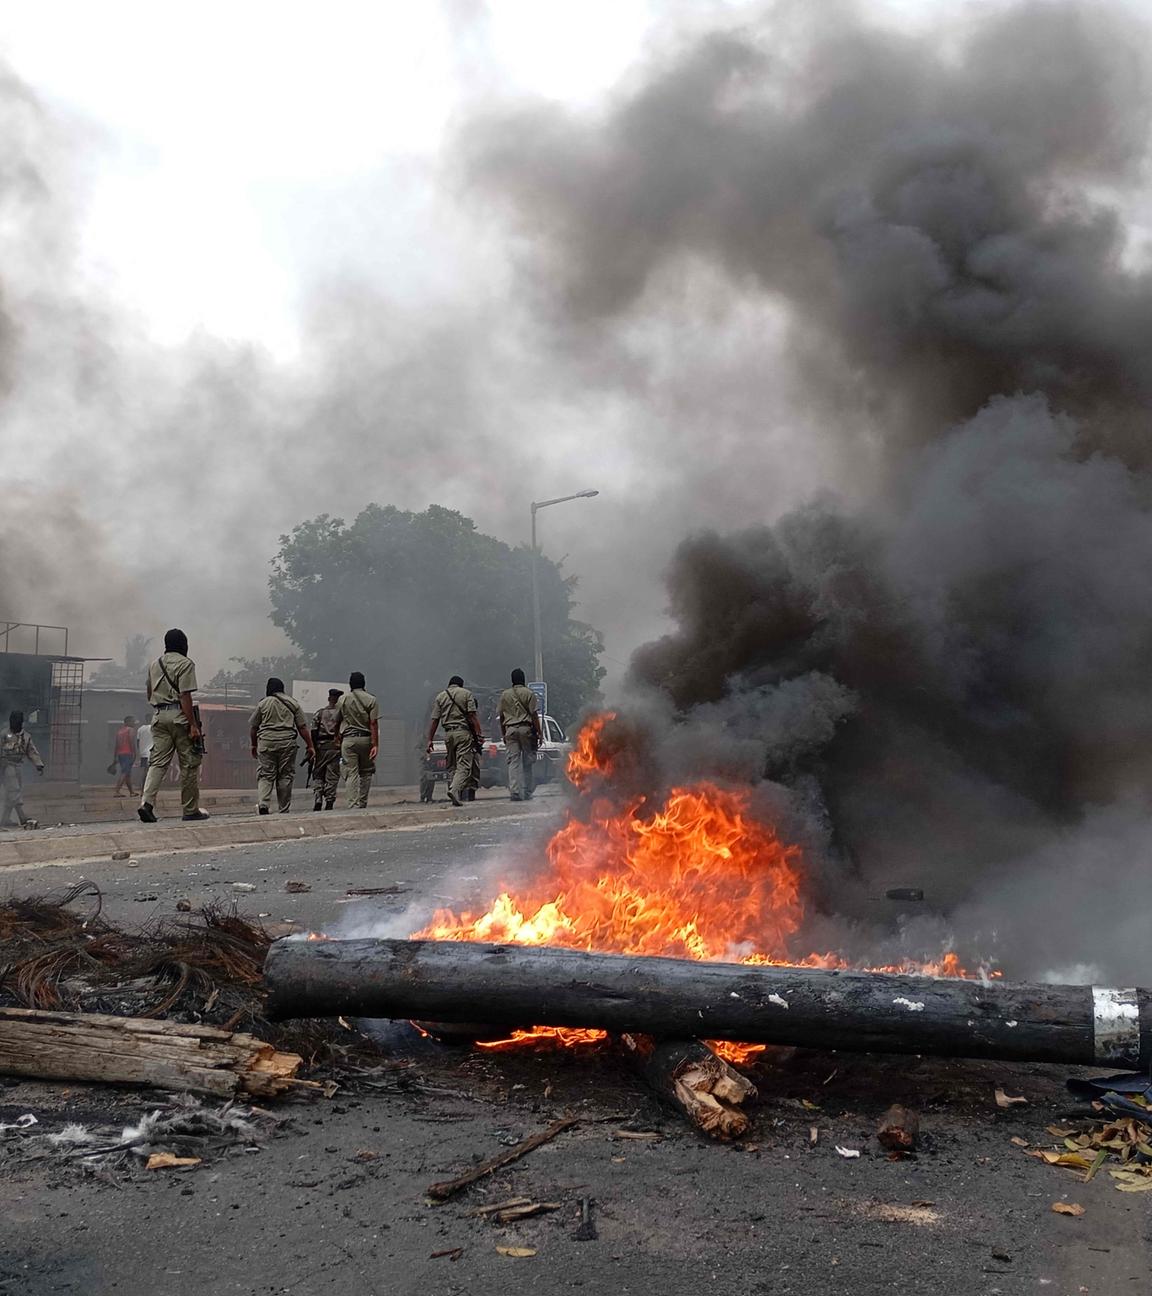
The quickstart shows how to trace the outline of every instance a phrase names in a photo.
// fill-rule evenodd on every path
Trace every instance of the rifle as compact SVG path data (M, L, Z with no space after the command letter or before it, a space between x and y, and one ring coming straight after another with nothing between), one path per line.
M313 761L306 750L303 758L299 763L300 767L307 767L306 781L305 786L310 786L314 775L314 770Z

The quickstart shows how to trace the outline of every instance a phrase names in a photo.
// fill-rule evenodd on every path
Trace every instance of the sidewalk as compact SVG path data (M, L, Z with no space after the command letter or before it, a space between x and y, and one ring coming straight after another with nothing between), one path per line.
M375 808L314 813L309 801L285 815L258 816L252 805L201 823L184 823L177 815L149 826L135 819L105 826L86 824L29 831L11 830L0 833L0 869L25 865L104 858L123 851L135 857L191 849L218 849L232 845L348 834L541 813L560 803L559 789L541 788L531 807L510 802L505 791L480 792L476 801L459 810L442 800L422 806L414 794L406 803L399 795ZM406 789L383 789L384 794L399 794Z
M26 811L46 828L101 823L115 825L136 823L139 794L129 797L114 797L111 785L74 787L64 790L58 785L39 783L26 777L24 790ZM201 789L200 804L214 817L236 814L254 814L256 802L255 786L241 789ZM419 802L417 785L374 787L369 798L369 809ZM177 814L179 806L179 793L177 785L165 784L160 795L161 812ZM296 787L293 800L301 809L311 806L312 791L303 787ZM445 795L441 785L437 791L438 800L444 803ZM504 789L493 789L492 794L501 793Z

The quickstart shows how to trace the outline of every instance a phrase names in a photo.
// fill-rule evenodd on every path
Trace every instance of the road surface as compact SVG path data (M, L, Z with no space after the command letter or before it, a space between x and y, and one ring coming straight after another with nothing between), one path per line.
M1117 1296L1146 1290L1150 1260L1148 1196L1120 1194L1103 1175L1088 1184L1026 1156L1010 1139L1049 1143L1043 1128L1068 1108L1061 1070L1050 1067L782 1052L755 1075L761 1092L753 1137L738 1148L712 1144L693 1135L610 1056L571 1053L503 1054L426 1044L403 1028L382 1027L382 1060L412 1061L408 1089L358 1087L324 1101L289 1105L290 1121L258 1151L214 1156L190 1171L118 1171L97 1177L57 1158L0 1170L0 1296L69 1292L93 1296L207 1296L253 1293L503 1296L507 1292L754 1296L1039 1294ZM135 869L108 862L96 874L112 916L128 923L173 913L177 900L235 899L245 912L339 933L404 935L438 904L477 902L491 895L500 874L533 867L556 808L532 806L530 814L502 821L459 822L371 835L145 858ZM117 1130L157 1104L157 1098L128 1091L9 1082L0 1091L0 1124L31 1111L48 1130L73 1119ZM423 1190L569 1113L584 1118L574 1129L446 1205L428 1206ZM895 1100L922 1112L924 1148L913 1160L888 1161L872 1137L878 1117ZM472 1214L478 1206L515 1196L561 1204L559 1210L504 1227ZM0 886L27 895L80 877L75 867L6 872ZM593 1198L596 1240L576 1240L578 1202ZM405 886L403 894L356 901L349 888ZM998 1085L1030 1103L1002 1111L993 1100ZM1083 1203L1082 1218L1054 1214L1053 1201ZM621 1129L659 1134L648 1142L617 1137ZM288 879L310 883L307 894L285 893Z

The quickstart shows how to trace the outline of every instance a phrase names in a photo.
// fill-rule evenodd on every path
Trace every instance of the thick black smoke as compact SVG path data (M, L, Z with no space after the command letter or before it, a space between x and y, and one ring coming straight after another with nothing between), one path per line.
M831 871L826 890L921 882L952 905L979 896L955 921L1011 930L1017 970L1040 972L1085 956L1126 968L1075 885L1081 934L1050 950L1031 917L1092 860L1102 896L1116 884L1131 902L1130 822L1097 837L1103 807L1143 803L1152 765L1152 467L1148 424L1152 285L1126 211L1147 168L1149 112L1145 33L1100 4L1036 3L999 11L971 26L915 39L874 31L843 5L810 6L755 29L706 36L656 67L607 116L591 121L536 108L490 123L470 136L473 173L511 202L531 237L533 271L553 286L560 328L599 355L637 319L661 310L700 263L725 274L735 300L764 296L780 309L794 366L788 379L864 484L852 505L825 497L766 526L692 536L677 550L668 579L675 630L635 654L632 684L675 716L664 745L666 771L749 772L790 788ZM748 428L745 473L769 481L774 469Z

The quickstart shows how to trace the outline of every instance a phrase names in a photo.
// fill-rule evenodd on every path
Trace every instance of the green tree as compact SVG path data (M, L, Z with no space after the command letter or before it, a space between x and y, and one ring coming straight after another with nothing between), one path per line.
M371 504L351 523L324 515L303 523L281 541L270 581L273 620L314 664L318 677L340 679L353 669L363 670L387 710L414 716L424 711L430 696L456 672L475 685L506 685L510 669L519 665L531 676L533 649L530 548L510 546L478 531L472 519L435 505L420 514ZM541 557L539 571L543 647L551 712L567 724L595 699L604 672L598 661L603 646L599 632L572 618L576 579L563 573L558 564Z

